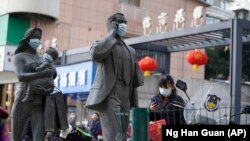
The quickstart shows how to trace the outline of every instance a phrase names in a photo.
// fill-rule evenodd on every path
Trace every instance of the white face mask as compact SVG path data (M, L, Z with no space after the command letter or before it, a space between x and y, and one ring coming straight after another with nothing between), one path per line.
M119 25L118 23L118 27L117 34L122 37L126 34L127 30L127 25L124 23L120 23Z
M170 96L171 94L171 89L170 88L168 89L163 88L159 87L160 94L166 97Z

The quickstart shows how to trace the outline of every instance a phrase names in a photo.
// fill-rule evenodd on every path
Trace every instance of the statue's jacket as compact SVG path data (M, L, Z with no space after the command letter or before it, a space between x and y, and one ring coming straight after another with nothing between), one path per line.
M91 48L90 51L91 54L93 59L96 63L96 73L95 78L90 91L87 101L86 106L91 109L98 110L99 107L100 109L101 104L110 93L114 86L116 82L116 66L117 62L116 61L119 54L115 53L118 51L116 49L120 46L118 43L118 39L111 34L109 35L103 39L94 43ZM132 63L131 70L132 70L131 74L130 91L130 103L131 107L139 106L138 105L138 96L136 88L143 85L143 76L141 71L138 66L138 64L136 58L136 54L135 50L131 47L126 45L129 51L131 58L131 65Z

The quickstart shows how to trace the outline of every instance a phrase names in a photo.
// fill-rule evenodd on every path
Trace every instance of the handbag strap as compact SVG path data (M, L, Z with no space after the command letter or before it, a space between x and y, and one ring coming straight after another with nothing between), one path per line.
M52 95L56 93L62 93L62 92L59 88L54 86L54 88L51 94L49 95Z

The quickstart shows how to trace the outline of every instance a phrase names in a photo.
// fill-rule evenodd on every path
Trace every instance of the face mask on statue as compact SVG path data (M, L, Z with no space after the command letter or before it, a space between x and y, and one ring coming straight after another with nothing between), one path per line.
M165 96L166 97L170 96L171 94L171 89L169 88L170 89L161 88L160 86L159 90L161 95Z
M119 25L118 23L118 27L117 34L122 37L126 34L127 30L127 25L124 23L120 23Z
M46 53L44 53L43 56L43 60L47 62L52 62L53 60L53 58L51 57L52 56Z
M30 39L28 43L31 47L35 50L40 46L41 42L39 39Z

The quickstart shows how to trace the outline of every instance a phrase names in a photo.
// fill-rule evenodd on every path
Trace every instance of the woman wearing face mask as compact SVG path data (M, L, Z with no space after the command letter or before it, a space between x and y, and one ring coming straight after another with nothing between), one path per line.
M178 95L177 94L177 90L175 86L174 79L169 75L164 75L159 81L159 93L151 99L151 102L149 107L150 113L150 121L160 120L161 119L165 119L168 126L169 125L176 125L185 124L184 115L183 117L183 112L185 104L184 100Z

